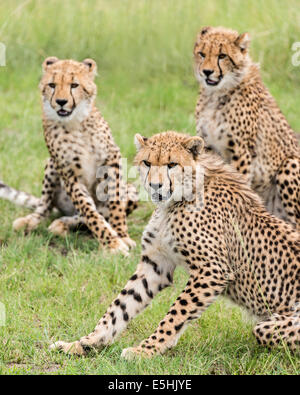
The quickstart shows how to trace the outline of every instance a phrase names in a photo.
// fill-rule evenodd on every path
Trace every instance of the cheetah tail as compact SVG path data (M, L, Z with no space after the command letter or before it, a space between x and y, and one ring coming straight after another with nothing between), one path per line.
M12 188L5 184L0 180L0 198L2 198L8 200L17 205L32 209L36 208L39 202L39 198L21 191L16 190Z

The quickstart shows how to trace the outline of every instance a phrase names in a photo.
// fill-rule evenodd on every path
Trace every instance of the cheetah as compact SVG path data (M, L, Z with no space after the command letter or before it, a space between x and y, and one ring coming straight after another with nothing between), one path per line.
M108 125L95 105L97 89L94 79L97 72L97 66L95 60L87 59L82 62L71 60L60 60L55 57L47 57L43 63L43 73L39 86L42 98L44 136L50 156L46 165L42 190L42 195L40 199L35 198L23 193L23 195L3 184L0 188L3 197L35 208L34 212L24 217L16 219L13 224L15 230L23 229L30 231L36 228L51 212L53 208L58 208L65 216L57 219L50 225L49 230L55 234L65 235L69 229L83 223L89 228L100 244L104 245L112 252L120 252L127 256L130 248L135 247L135 242L129 237L126 222L126 213L130 213L136 206L136 192L133 184L128 187L121 178L121 156L119 148L115 143Z
M296 136L268 90L262 82L258 65L253 63L248 52L250 40L248 32L240 35L235 31L223 28L205 27L199 32L194 48L194 55L195 75L200 84L200 91L195 113L197 135L203 137L208 149L212 149L220 155L237 170L246 176L250 185L260 196L264 202L269 212L290 223L300 231L300 151Z
M84 355L91 349L96 349L112 343L134 317L146 307L160 290L171 285L176 266L183 266L189 274L188 282L154 332L137 346L123 350L122 356L129 359L135 356L150 357L164 352L175 345L188 324L199 317L221 294L257 315L259 321L253 330L258 342L268 347L284 345L299 351L300 339L300 286L299 235L291 225L267 212L259 196L248 186L246 178L215 154L205 152L203 139L197 136L192 137L172 131L168 131L148 138L136 135L135 139L138 152L135 160L142 182L157 207L143 233L141 259L135 272L101 319L92 333L72 343L59 341L51 345L50 349ZM187 192L181 193L182 185L187 185ZM180 181L187 170L186 183Z

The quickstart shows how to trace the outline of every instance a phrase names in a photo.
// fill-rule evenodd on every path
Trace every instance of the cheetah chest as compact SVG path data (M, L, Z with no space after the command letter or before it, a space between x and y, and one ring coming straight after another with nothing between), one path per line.
M197 121L196 127L197 133L200 136L204 139L207 146L216 152L226 160L230 161L230 153L228 150L228 143L229 137L228 129L229 127L227 122L226 122L222 113L218 107L220 105L215 101L213 100L209 103L204 103L203 108Z
M187 271L188 269L184 261L184 256L180 252L182 246L176 241L176 237L172 230L172 221L169 210L157 209L153 215L143 234L143 245L145 248L145 253L154 260L160 260L164 266L172 267L183 266Z
M77 156L79 160L77 164L78 172L82 179L85 185L90 189L96 181L97 177L97 172L100 167L104 164L107 158L107 148L105 144L101 142L100 138L88 132L78 132L74 133L73 131L72 135L74 143L73 144L73 150L72 154Z
M143 243L147 249L147 253L151 255L154 254L171 260L174 254L173 250L175 245L175 241L169 224L168 217L166 210L157 208L154 213L143 234Z

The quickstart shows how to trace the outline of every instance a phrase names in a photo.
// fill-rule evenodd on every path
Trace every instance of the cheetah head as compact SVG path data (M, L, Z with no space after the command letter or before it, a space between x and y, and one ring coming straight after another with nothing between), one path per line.
M210 91L217 89L230 89L237 85L242 79L246 72L250 63L248 51L250 40L248 33L244 33L240 35L235 31L223 28L205 27L198 34L194 48L194 65L196 78L202 85L206 89Z
M96 96L97 90L94 80L96 74L97 68L96 62L91 59L87 59L82 62L70 60L60 60L55 57L48 57L43 63L43 74L39 86L41 91L44 114L47 120L64 122L75 121L81 122L88 116L93 105Z
M137 165L143 185L154 203L169 203L175 201L181 201L191 194L192 189L191 182L196 171L198 159L203 150L204 142L202 138L196 136L192 137L172 131L168 131L153 136L149 139L136 133L135 142L137 149L137 154L135 160L135 164Z

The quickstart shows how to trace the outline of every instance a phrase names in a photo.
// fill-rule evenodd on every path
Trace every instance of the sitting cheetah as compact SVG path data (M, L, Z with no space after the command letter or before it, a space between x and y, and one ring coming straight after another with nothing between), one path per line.
M66 215L54 221L49 227L50 231L56 234L65 234L68 229L84 222L97 238L99 242L106 245L113 252L120 251L127 256L129 247L135 247L135 242L129 238L126 222L126 213L130 213L136 206L136 191L132 185L127 188L121 178L120 151L113 139L109 127L94 104L97 90L94 80L97 67L95 61L87 59L82 62L70 60L60 60L54 57L50 57L43 62L43 75L39 84L42 97L44 134L50 157L46 165L41 199L38 200L25 194L21 194L2 184L0 188L2 197L30 206L35 207L35 212L24 217L15 220L13 226L16 230L23 228L29 231L35 228L56 207ZM105 196L99 200L99 193Z
M200 83L201 89L195 112L197 127L197 134L204 138L206 145L222 156L225 161L232 164L235 168L246 176L250 185L260 196L271 213L285 220L300 230L300 154L298 142L294 133L261 79L259 68L249 57L248 50L250 40L247 32L240 35L234 31L222 28L204 27L199 34L194 49L195 71L196 77Z
M235 302L245 307L259 317L260 321L254 329L254 333L259 343L269 346L281 345L283 341L292 349L299 349L300 339L300 283L299 234L288 224L268 213L259 198L248 186L245 177L223 162L219 156L203 152L204 142L199 136L192 137L174 132L164 132L148 139L136 134L137 155L136 161L144 186L158 206L142 235L142 255L136 271L101 319L92 333L73 343L58 341L50 349L58 349L69 353L86 354L90 348L97 348L112 343L138 313L147 306L158 292L171 284L175 268L179 265L184 266L190 275L186 286L152 335L135 347L123 350L123 357L130 358L135 355L151 356L164 353L168 349L175 345L189 322L198 318L219 295L226 295ZM187 183L193 192L192 197L189 193L181 195L182 183L178 182L187 169ZM200 189L200 200L195 190ZM196 177L199 172L203 177Z

